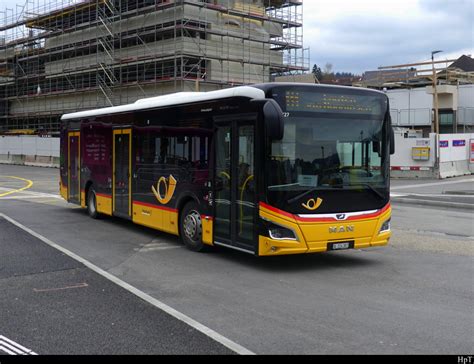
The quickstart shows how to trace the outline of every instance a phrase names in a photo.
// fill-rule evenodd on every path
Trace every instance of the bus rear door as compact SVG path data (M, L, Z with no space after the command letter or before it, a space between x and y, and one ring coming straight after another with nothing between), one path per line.
M80 184L80 166L81 162L80 153L80 132L79 131L75 132L69 132L68 135L68 198L68 202L80 204L81 203Z
M117 129L113 131L113 179L112 183L113 187L113 214L123 218L131 218L132 209L131 198L131 129Z

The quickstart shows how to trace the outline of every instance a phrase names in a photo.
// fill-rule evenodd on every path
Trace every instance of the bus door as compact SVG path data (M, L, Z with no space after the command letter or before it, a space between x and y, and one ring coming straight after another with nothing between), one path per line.
M113 131L113 179L112 183L113 187L113 214L120 217L127 218L131 218L131 161L131 129L118 129Z
M257 215L255 155L255 121L231 121L217 124L215 147L215 159L214 204L215 208L214 217L214 244L228 246L251 253L256 253L257 249L256 219Z
M74 203L81 204L80 197L80 132L69 132L68 135L68 201Z

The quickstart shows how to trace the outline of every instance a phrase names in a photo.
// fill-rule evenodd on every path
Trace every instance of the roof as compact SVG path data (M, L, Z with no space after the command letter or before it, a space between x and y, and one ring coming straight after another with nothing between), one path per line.
M474 59L468 56L464 55L463 55L448 67L449 68L456 68L466 72L474 72Z
M384 93L380 91L363 87L358 87L342 85L326 84L312 84L304 83L282 82L275 82L273 83L255 84L251 86L258 88L262 90L266 93L275 88L283 86L299 87L312 88L317 89L321 92L329 92L335 90L345 90L353 92L362 93L366 94L369 93L375 93L384 95Z
M367 71L363 75L362 81L377 81L381 82L405 80L409 78L414 77L416 73L416 70L410 69L395 69L393 70Z
M162 96L143 99L139 100L132 104L91 110L62 115L61 120L67 120L71 119L82 118L119 113L157 108L169 106L181 105L199 102L209 101L234 97L242 97L252 99L265 99L265 94L262 90L252 87L244 86L208 92L181 92Z

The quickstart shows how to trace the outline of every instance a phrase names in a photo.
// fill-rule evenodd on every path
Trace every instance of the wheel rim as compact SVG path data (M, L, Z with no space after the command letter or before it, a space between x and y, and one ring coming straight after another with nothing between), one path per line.
M183 224L183 228L185 236L190 240L195 243L199 243L201 239L202 231L201 217L199 213L193 210L188 213L184 219Z
M89 195L89 201L88 206L89 210L93 215L96 211L96 201L95 192L91 191Z

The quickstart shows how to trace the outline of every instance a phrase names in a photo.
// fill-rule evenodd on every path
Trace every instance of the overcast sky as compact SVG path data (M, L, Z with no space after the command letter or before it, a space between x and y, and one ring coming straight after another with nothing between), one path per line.
M430 60L432 50L443 50L444 52L436 55L436 59L453 59L465 54L474 55L474 0L303 0L304 8L304 46L310 48L311 66L316 63L323 69L326 63L332 63L334 72L341 71L360 73L382 66L411 63ZM25 0L0 0L0 11L7 7L13 7L17 4L24 4Z
M378 67L426 61L431 59L431 50L443 50L443 52L434 56L438 60L453 59L465 54L474 55L474 0L303 0L304 8L304 44L311 50L311 65L316 63L323 69L326 63L333 63L333 71L345 71L359 73L368 70L374 70Z

